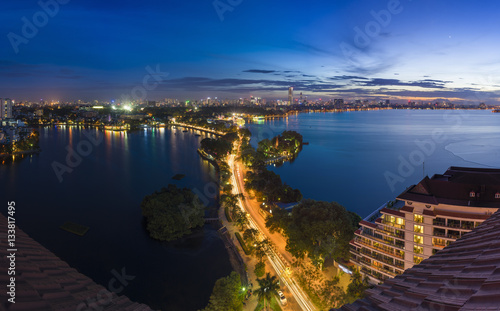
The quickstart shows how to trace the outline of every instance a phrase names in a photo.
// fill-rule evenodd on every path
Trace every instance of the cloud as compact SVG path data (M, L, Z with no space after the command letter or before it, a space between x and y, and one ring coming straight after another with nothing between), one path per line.
M270 70L254 69L249 69L251 70L246 70L242 72L255 73L261 73L265 74L272 73L276 72L276 70Z
M364 77L359 76L347 75L339 75L341 76L336 76L328 78L328 79L333 80L344 80L361 79L369 79Z
M389 79L376 78L366 81L355 81L357 85L362 86L406 86L426 88L434 88L441 89L445 88L445 84L452 82L450 81L436 80L428 79L416 81L404 82L398 79Z

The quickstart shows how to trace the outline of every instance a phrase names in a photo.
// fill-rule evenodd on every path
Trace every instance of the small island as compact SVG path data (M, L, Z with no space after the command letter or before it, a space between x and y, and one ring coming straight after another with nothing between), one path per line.
M205 207L194 193L190 189L184 188L179 188L174 185L170 184L166 187L150 195L145 196L141 204L142 214L146 220L146 226L149 233L152 238L162 241L171 241L179 239L188 234L192 233L192 229L203 226L204 222L204 215Z
M186 176L183 174L177 174L173 176L172 179L176 180L180 180L184 178Z

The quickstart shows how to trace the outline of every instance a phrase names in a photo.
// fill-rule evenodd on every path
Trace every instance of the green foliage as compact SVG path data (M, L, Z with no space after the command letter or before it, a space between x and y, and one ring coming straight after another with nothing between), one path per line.
M230 132L225 134L222 138L222 139L227 141L231 143L232 143L238 139L238 133L234 131L232 131Z
M207 306L203 311L238 311L242 310L243 304L244 294L242 291L242 286L240 277L237 273L233 271L229 276L217 280L214 286L209 302Z
M249 171L246 176L247 180L245 184L245 187L256 191L258 197L260 197L263 201L272 202L279 202L286 203L297 202L302 199L302 195L298 189L293 189L289 186L282 183L280 176L273 172L264 168L255 172Z
M260 262L263 261L264 258L266 254L266 250L268 246L269 243L267 239L265 240L254 243L256 244L254 252L256 257Z
M349 216L351 220L351 225L356 231L359 227L359 223L362 219L358 214L351 211L348 211Z
M247 128L242 128L238 130L239 135L242 136L243 139L250 139L251 135L251 131Z
M191 229L204 225L204 212L205 208L196 195L190 190L186 188L181 189L174 185L169 184L167 188L162 188L161 191L145 196L141 204L142 214L146 219L147 225L147 229L151 237L163 241L171 241L191 233Z
M360 299L364 297L365 292L370 286L368 282L368 278L366 277L363 279L361 275L358 271L354 271L351 278L351 283L348 285L346 293L347 297L346 296L347 300L345 303L351 303L358 299Z
M206 138L201 141L200 145L201 149L210 154L216 158L220 160L227 156L228 153L232 150L232 146L231 142L228 141L223 139L218 139Z
M286 235L285 231L287 230L289 225L291 221L291 216L289 212L280 208L276 208L272 210L272 215L266 218L266 226L272 234L273 233L278 232L282 233Z
M257 230L253 228L249 228L245 230L243 234L243 237L245 241L252 243L254 242L258 234L258 230Z
M294 131L284 131L281 135L277 135L271 139L265 139L259 142L258 145L257 152L263 153L266 158L278 157L284 155L291 155L296 154L300 151L302 147L303 139L302 135Z
M239 207L235 205L232 211L233 219L238 226L239 226L240 230L243 230L243 228L248 222L248 220L245 212L242 211Z
M245 254L246 255L250 255L250 251L247 249L246 245L243 240L240 233L239 232L235 232L235 235L239 242Z
M261 261L255 265L255 267L254 272L257 277L260 278L264 276L265 272L265 263Z
M270 273L266 273L266 276L263 278L257 279L258 285L259 283L259 288L255 292L257 295L259 302L263 302L264 307L271 302L272 298L276 296L279 289L279 282L276 276L271 276Z
M307 255L316 265L321 266L325 259L330 256L336 259L347 259L349 255L349 242L353 237L355 229L352 225L353 220L351 214L347 212L345 208L337 203L309 200L304 200L293 209L291 215L283 211L275 210L272 215L266 221L266 226L272 231L282 231L287 238L287 244L286 248L291 254L297 258L303 258Z
M228 222L232 222L232 219L229 212L229 207L227 206L225 206L224 210L226 218Z

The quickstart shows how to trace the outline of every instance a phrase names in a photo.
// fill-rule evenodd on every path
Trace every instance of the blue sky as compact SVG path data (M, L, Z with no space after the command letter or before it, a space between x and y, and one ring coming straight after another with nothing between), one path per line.
M234 98L256 96L272 99L285 98L288 85L312 99L323 98L414 100L429 100L445 98L454 101L497 103L500 98L500 24L498 3L490 0L479 2L456 0L395 0L381 1L367 0L335 1L331 0L293 1L230 0L160 1L153 0L127 1L63 0L54 16L39 20L35 35L23 33L24 17L31 22L43 10L38 1L20 0L0 3L1 28L0 35L0 97L9 97L18 100L94 100L108 100L121 98L143 84L143 80L148 74L146 67L159 68L162 73L162 81L147 91L146 98L152 100L167 98L192 99L207 97Z

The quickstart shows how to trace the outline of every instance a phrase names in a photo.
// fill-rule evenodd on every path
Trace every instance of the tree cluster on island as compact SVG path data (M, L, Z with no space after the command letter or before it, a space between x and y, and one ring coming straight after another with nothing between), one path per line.
M302 147L303 141L302 135L294 131L284 131L281 135L277 135L271 139L266 139L259 141L257 149L257 153L262 153L265 159L274 158L282 156L294 155L299 153Z
M142 215L146 218L146 227L151 237L161 241L172 241L192 233L192 229L203 226L204 220L205 207L194 193L190 189L184 188L179 188L174 185L170 184L166 187L150 195L145 196L141 204Z

